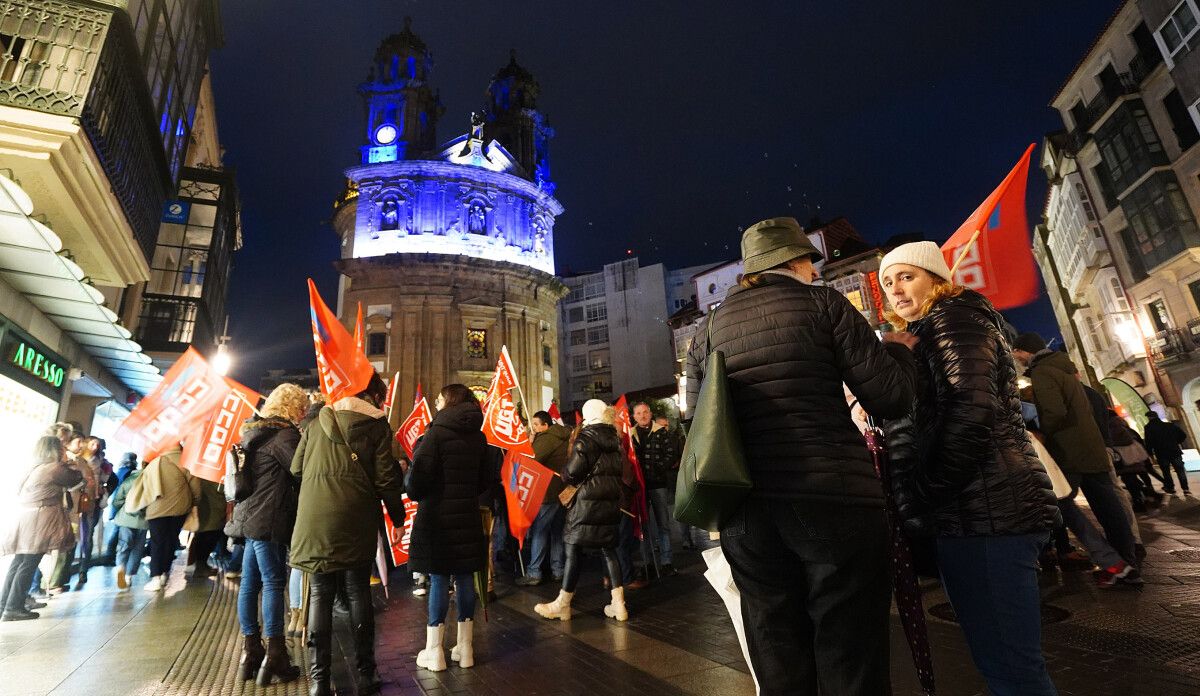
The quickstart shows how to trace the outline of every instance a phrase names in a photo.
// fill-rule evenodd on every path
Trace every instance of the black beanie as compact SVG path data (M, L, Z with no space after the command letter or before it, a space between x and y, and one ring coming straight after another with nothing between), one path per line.
M1035 354L1047 348L1045 340L1036 333L1029 332L1019 334L1012 347L1017 350L1021 350L1033 354Z

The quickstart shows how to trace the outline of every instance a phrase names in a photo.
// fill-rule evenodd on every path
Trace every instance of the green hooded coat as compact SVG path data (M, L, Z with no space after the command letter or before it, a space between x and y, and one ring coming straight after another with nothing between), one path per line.
M1106 473L1111 466L1111 460L1088 399L1076 374L1076 369L1066 353L1052 351L1042 351L1033 358L1028 374L1032 383L1040 428L1047 437L1047 449L1064 472L1081 474Z
M392 432L381 410L356 397L349 397L321 409L319 415L303 432L291 465L291 474L301 481L296 522L291 541L290 565L310 573L323 573L359 568L374 561L382 521L381 500L386 504L396 526L403 525L403 484L400 470L391 453ZM350 451L357 455L357 461L351 459Z

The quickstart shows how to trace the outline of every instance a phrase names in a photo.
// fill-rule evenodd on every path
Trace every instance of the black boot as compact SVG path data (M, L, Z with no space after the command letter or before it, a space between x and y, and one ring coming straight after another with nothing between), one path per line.
M345 573L345 586L347 602L354 629L354 638L357 673L356 678L358 695L367 696L379 693L382 683L377 670L374 649L375 630L374 619L374 611L370 589L370 568L350 570Z
M309 652L310 684L310 696L331 696L333 692L330 685L332 606L335 589L335 573L318 573L311 575L307 631L308 635L306 644Z
M244 636L244 644L239 663L239 678L243 681L253 680L258 672L266 653L262 642L260 633L253 634Z
M262 663L257 675L257 684L262 687L268 686L277 680L281 682L288 682L297 679L300 675L300 669L292 664L287 650L286 639L282 637L268 637L267 641L266 656Z

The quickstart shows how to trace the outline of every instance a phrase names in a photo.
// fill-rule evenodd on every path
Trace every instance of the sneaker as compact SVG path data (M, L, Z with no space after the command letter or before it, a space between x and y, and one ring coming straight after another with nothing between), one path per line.
M1097 574L1097 585L1101 588L1111 588L1119 581L1128 576L1132 573L1136 573L1136 569L1124 561L1121 561L1116 564L1107 568L1100 570Z
M122 567L117 569L116 580L117 587L122 590L129 589L130 584L126 573L124 567Z
M57 586L49 588L48 592L48 596L57 596L70 591L70 588L66 586Z
M225 579L232 580L236 580L240 579L241 575L240 570L229 570L224 573Z
M514 583L515 585L525 587L531 587L540 585L543 583L543 579L539 576L528 575L516 579Z
M144 586L144 590L148 592L155 592L163 590L165 586L165 579L163 575L158 575L151 578Z
M417 597L425 597L428 593L428 589L423 586L419 586L412 589L412 594Z
M35 611L35 610L44 608L48 605L43 602L39 602L30 597L26 597L25 608L28 611Z
M1139 571L1136 567L1130 567L1129 572L1118 580L1119 585L1141 588L1144 584L1144 581Z
M38 613L32 611L22 610L12 610L10 611L5 611L0 620L7 622L10 621L20 621L36 619L40 616Z

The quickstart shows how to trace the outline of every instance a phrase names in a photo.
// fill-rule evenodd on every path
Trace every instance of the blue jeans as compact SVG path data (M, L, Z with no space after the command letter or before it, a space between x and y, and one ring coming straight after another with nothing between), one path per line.
M1075 535L1086 550L1092 562L1103 568L1108 568L1119 563L1122 559L1091 521L1078 508L1073 499L1066 498L1059 501L1058 504L1064 523Z
M295 568L291 568L289 576L288 594L289 600L289 607L292 609L300 609L302 605L303 572Z
M653 488L648 490L648 504L659 539L659 561L661 565L671 565L672 561L670 527L671 528L672 517L670 509L674 501L674 489L665 488Z
M114 524L113 527L118 530L118 545L114 562L117 567L123 567L127 576L131 577L137 574L143 557L145 553L145 545L148 530L119 526Z
M437 626L445 623L449 607L449 583L452 576L429 574L430 583L428 601L428 626ZM474 585L474 578L472 573L453 575L456 591L456 602L458 609L458 621L462 622L473 618L477 598Z
M1067 473L1067 478L1072 487L1071 499L1081 490L1104 531L1107 541L1124 560L1135 566L1135 542L1129 517L1127 517L1123 493L1117 490L1110 474L1106 472L1085 474Z
M287 582L286 547L278 543L246 539L238 599L238 616L243 635L259 634L258 613L259 596L261 591L263 622L262 632L265 637L283 637L285 608L284 587Z
M1048 674L1041 648L1041 630L1040 597L1037 575L1037 560L1041 549L1048 539L1046 533L1015 536L943 537L937 540L938 563L944 588L954 609L974 661L992 696L1056 696L1057 692Z
M565 551L563 540L563 531L565 519L565 509L555 500L554 502L542 505L529 531L531 561L526 574L530 577L540 579L548 548L552 572L555 577L561 577L564 571Z

